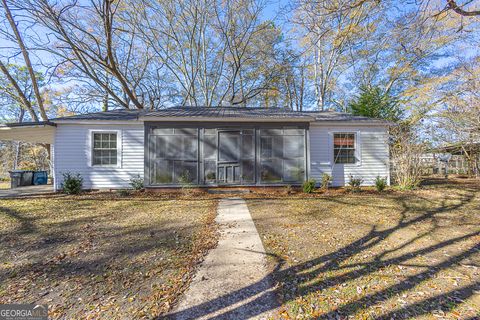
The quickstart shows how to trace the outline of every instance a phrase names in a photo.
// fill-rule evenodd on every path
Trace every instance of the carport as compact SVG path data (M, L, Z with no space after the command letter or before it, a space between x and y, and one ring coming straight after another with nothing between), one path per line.
M40 122L26 122L20 123L0 124L0 141L17 141L22 142L43 144L46 147L49 154L49 158L52 160L52 154L55 135L56 126L54 123L46 121ZM44 186L36 186L22 187L17 189L28 188L28 191L25 189L29 195L34 194L36 190L43 193L49 188L52 192L53 186L49 185L48 186L42 185ZM23 190L17 190L21 194Z

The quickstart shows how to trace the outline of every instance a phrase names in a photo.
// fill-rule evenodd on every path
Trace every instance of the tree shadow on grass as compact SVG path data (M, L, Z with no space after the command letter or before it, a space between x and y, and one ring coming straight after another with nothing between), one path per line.
M43 211L43 204L14 203L10 206L5 203L0 211L0 221L8 221L0 233L0 303L23 303L48 304L52 319L79 319L83 318L100 319L126 318L133 319L142 318L141 313L146 311L152 314L166 312L170 303L178 296L189 279L195 266L206 251L214 245L216 239L213 220L215 207L213 202L196 203L196 207L173 203L162 208L162 203L137 206L140 200L125 200L109 207L101 203L82 202L78 203L50 202Z
M423 209L410 204L407 196L398 199L403 209L400 213L400 219L394 226L381 230L372 225L368 233L335 251L284 269L284 261L276 255L277 264L273 271L260 281L244 288L190 308L169 314L159 318L190 319L202 317L212 319L251 318L273 310L288 302L325 289L332 289L340 285L369 276L391 266L413 265L409 260L435 252L440 252L453 245L469 241L474 243L439 262L433 262L420 266L422 271L405 277L402 281L391 284L374 292L364 294L316 317L320 319L332 319L354 315L358 312L388 301L394 297L408 292L427 280L437 278L439 273L459 265L465 261L477 257L480 251L480 245L477 240L480 234L480 230L469 232L426 246L404 252L409 245L433 233L439 226L438 222L439 216L463 208L474 199L478 190L470 189L456 203L451 204L447 196L442 200L440 205L431 209ZM456 287L447 292L403 305L393 310L387 310L376 319L404 319L429 314L438 310L445 312L451 311L480 290L480 281L476 280L462 287ZM375 254L371 260L363 262L349 262L354 256L371 253L373 247L383 245L386 239L393 234L423 222L431 222L432 228L418 234L408 241ZM289 287L289 295L285 296L280 288L274 282L282 282ZM272 292L279 298L274 304L264 301ZM230 308L221 315L211 316L212 312L217 314L225 308ZM340 199L332 199L326 201L343 201ZM333 276L332 272L341 273ZM431 201L427 198L419 200Z
M11 229L0 231L0 242L3 247L0 256L15 262L15 267L0 268L0 284L12 276L21 277L30 274L46 274L52 279L61 280L73 275L101 275L114 266L120 269L126 267L131 270L144 271L141 264L130 265L130 261L140 258L144 255L151 254L153 258L162 258L162 262L152 260L152 264L168 264L169 257L163 257L164 252L172 252L180 248L186 250L190 248L195 232L201 229L205 224L200 221L192 221L182 225L182 219L170 218L162 218L160 224L153 219L148 223L131 219L128 213L113 211L96 214L93 206L81 203L75 208L90 211L87 216L76 217L72 210L72 216L67 219L49 221L48 216L42 216L30 215L23 212L6 207L0 207L0 216L5 216L14 220L15 224ZM128 221L132 220L133 225L113 225L109 223L119 219ZM199 205L196 209L203 209Z
M20 225L17 229L17 234L23 234L37 232L37 228L35 223L36 219L36 218L26 216L17 211L7 207L0 206L0 213L1 215L5 215L10 218L19 223Z

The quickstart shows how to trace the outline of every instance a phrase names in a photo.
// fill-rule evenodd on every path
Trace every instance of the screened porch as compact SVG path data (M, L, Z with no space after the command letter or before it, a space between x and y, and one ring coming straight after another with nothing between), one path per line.
M145 181L147 187L193 185L210 186L233 185L275 185L300 184L307 178L307 145L306 141L307 129L306 124L241 126L210 124L194 125L187 123L183 124L159 123L145 123L146 145Z

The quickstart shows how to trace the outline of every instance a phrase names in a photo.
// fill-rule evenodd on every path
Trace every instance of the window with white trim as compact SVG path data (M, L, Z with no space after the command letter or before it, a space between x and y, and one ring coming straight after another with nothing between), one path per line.
M356 157L356 137L354 133L334 133L333 138L334 164L355 164L357 160Z
M117 155L117 133L107 132L93 132L92 165L95 166L116 166L118 162Z

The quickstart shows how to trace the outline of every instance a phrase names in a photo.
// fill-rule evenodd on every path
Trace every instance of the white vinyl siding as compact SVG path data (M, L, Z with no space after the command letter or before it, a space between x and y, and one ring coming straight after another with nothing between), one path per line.
M128 188L130 179L138 175L143 177L144 171L144 128L143 123L110 125L102 124L57 124L55 135L54 165L55 189L59 189L62 182L62 172L78 173L83 176L85 189L104 189ZM364 185L373 185L376 175L389 178L388 162L389 162L388 140L387 127L372 125L345 125L312 123L309 130L308 149L309 177L316 179L319 183L323 172L333 175L333 185L338 186L347 185L350 175L364 179ZM92 132L103 131L118 132L118 148L119 156L118 167L101 167L91 166L91 138ZM350 132L356 134L356 152L359 158L356 164L333 164L333 134L337 132Z
M58 124L56 129L54 158L55 168L55 187L58 191L62 182L62 173L66 172L79 173L84 179L83 189L106 189L129 188L129 183L131 178L139 175L143 177L144 171L144 130L143 123L136 124L107 125L67 124ZM113 132L117 133L117 142L118 161L117 166L112 167L92 166L92 134L95 132Z
M351 175L364 180L363 185L374 185L376 176L387 177L389 182L389 160L388 137L387 128L382 126L352 125L345 125L311 124L309 131L310 143L310 165L309 176L320 183L323 172L332 175L334 186L343 186L347 185ZM355 148L358 159L355 164L334 164L333 147L333 139L334 133L342 133L346 132L355 133L356 144Z

